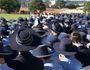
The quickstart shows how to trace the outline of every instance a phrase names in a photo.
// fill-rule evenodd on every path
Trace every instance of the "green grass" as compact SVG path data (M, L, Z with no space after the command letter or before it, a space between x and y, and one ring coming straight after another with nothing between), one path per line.
M3 17L7 19L8 20L12 19L16 19L20 17L27 18L25 17L29 17L29 14L0 14L0 17Z

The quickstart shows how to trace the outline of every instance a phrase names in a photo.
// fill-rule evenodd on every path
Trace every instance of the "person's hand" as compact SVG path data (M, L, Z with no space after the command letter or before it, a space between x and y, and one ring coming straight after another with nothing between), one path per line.
M62 61L65 57L63 54L59 54L59 60Z
M70 60L69 59L64 56L66 55L60 54L59 55L59 60L61 61L70 63Z

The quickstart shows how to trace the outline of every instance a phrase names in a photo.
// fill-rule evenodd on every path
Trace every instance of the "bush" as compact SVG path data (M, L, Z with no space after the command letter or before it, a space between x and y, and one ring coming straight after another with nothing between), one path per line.
M86 12L90 13L90 2L88 2L84 4L84 12Z
M77 8L77 5L70 4L66 6L66 8L73 9Z

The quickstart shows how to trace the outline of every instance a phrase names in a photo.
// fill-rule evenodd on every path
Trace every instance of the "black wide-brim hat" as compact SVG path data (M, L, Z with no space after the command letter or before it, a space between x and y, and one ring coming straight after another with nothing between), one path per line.
M60 48L60 53L66 55L66 56L71 55L72 55L76 54L78 50L77 47L73 46L73 45L70 39L68 38L63 38L60 43L59 50Z
M28 51L34 49L39 45L41 44L41 38L36 34L38 33L34 33L36 32L32 29L28 28L20 28L22 29L15 30L13 34L11 34L9 38L10 42L10 45L13 50L24 51Z
M44 35L47 31L45 29L41 28L34 28L35 32L37 32L40 36Z
M55 51L50 45L39 45L36 49L29 51L36 57L41 58L48 57L53 55Z
M51 30L52 30L57 33L63 32L63 28L62 27L59 23L54 21L51 26Z

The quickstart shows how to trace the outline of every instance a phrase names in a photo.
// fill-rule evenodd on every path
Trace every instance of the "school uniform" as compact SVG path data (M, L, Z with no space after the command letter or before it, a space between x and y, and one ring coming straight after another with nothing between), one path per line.
M8 61L8 66L14 69L15 70L43 70L43 64L42 60L39 59L31 55L30 52L28 52L22 55L19 55L14 59L9 62Z

